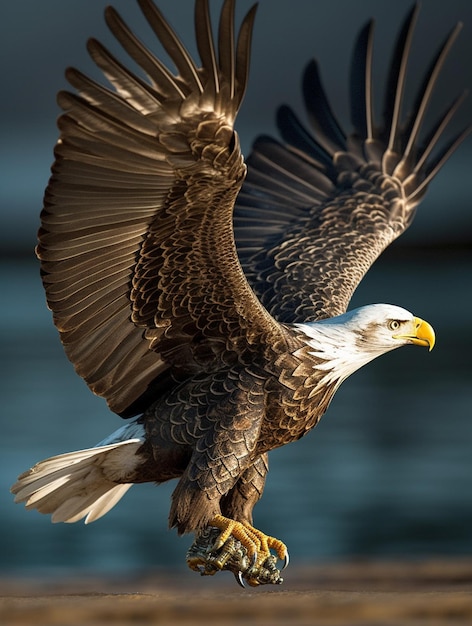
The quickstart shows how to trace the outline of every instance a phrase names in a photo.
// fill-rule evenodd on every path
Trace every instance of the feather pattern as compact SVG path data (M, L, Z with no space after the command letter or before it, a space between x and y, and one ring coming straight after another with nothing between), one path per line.
M242 265L251 285L266 308L279 321L300 323L341 314L346 311L353 292L369 268L382 251L411 224L416 208L434 177L471 130L467 128L440 148L439 144L448 125L465 97L456 98L429 133L421 132L437 79L460 29L460 24L453 29L437 53L426 73L412 115L405 121L402 111L411 45L419 11L417 4L409 13L400 32L390 66L384 100L382 125L376 124L374 118L372 74L373 52L373 21L369 22L361 31L354 49L351 68L351 118L355 131L348 137L342 130L333 113L321 82L316 62L310 62L305 73L303 88L310 130L305 128L288 106L282 107L278 115L278 124L285 145L264 137L257 140L248 159L248 175L238 198L235 214L235 233ZM304 172L302 185L294 174Z
M199 68L151 0L138 2L147 20L178 69L176 76L134 36L114 8L106 9L106 22L119 42L149 78L149 82L134 75L99 43L93 40L88 45L92 57L114 88L105 87L70 68L66 76L79 93L60 92L58 100L64 112L58 123L62 134L55 150L56 161L46 193L38 249L48 301L69 358L94 392L105 397L113 411L126 414L157 379L183 354L189 355L188 371L230 359L241 339L252 342L256 336L279 336L283 331L256 300L238 264L231 223L232 208L246 171L232 125L246 88L251 34L256 8L251 9L242 22L238 39L234 34L234 0L226 0L222 11L217 53L206 0L196 1L197 42L203 65ZM206 365L202 362L201 336L210 344ZM226 339L234 335L233 345ZM168 241L177 241L172 249Z

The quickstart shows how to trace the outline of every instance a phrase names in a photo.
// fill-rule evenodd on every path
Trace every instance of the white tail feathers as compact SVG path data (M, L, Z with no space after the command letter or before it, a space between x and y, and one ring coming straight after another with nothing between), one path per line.
M96 520L108 512L124 495L133 483L127 481L143 461L136 453L143 443L143 439L135 438L52 457L38 463L29 470L20 475L11 490L15 496L15 502L24 502L27 509L35 508L41 513L52 514L52 522L75 522L85 517L85 524Z

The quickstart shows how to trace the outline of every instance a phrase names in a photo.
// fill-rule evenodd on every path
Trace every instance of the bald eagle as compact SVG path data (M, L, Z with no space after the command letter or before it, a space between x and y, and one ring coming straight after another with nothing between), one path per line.
M422 132L425 114L441 67L460 29L454 28L436 55L421 85L413 112L405 118L402 107L408 59L418 8L411 10L400 33L387 80L381 124L375 122L372 90L373 22L360 32L352 57L351 86L352 134L345 134L326 98L315 61L308 65L302 82L309 124L308 130L287 106L277 112L282 141L259 137L245 165L234 123L246 91L255 5L235 29L235 0L223 0L217 35L212 30L208 0L195 0L196 41L201 64L197 64L151 0L138 0L146 19L176 67L174 73L142 44L112 7L105 10L108 27L147 78L132 72L95 39L88 41L88 51L111 85L102 86L74 68L66 70L73 92L60 92L60 136L42 213L37 251L47 298L67 356L93 392L105 398L111 410L130 421L95 447L46 459L21 475L12 489L16 500L51 516L54 522L94 521L110 510L134 483L179 480L172 496L169 524L180 532L196 534L186 558L190 567L204 575L227 569L251 585L282 582L277 559L288 562L287 546L253 527L252 509L263 493L270 450L301 438L317 424L343 380L376 357L406 344L434 347L434 331L428 323L395 305L377 304L346 311L354 289L380 253L411 224L417 206L434 176L467 134L465 130L439 150L438 141L464 98L459 95L430 131Z

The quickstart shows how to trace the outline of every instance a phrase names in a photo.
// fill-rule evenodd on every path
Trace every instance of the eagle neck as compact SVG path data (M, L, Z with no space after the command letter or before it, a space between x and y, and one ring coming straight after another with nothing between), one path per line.
M368 351L361 349L356 333L343 324L315 322L308 324L295 324L296 328L304 334L303 340L307 347L306 354L313 359L313 369L320 373L319 386L334 383L337 387L352 374L366 364L381 354L374 351Z

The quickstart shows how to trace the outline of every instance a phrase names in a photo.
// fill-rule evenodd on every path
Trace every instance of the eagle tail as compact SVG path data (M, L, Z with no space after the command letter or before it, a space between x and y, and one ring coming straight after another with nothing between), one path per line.
M15 502L25 502L26 509L37 509L40 513L52 515L51 521L73 523L85 517L85 523L93 522L107 513L124 495L133 483L131 479L136 470L142 463L142 458L137 454L144 441L141 437L122 441L124 427L104 441L114 441L105 445L99 444L95 447L55 456L41 461L27 471L20 475L11 490L15 497Z

